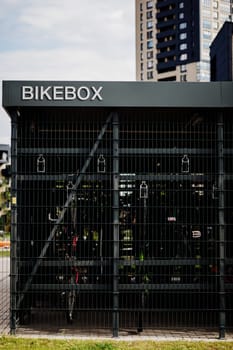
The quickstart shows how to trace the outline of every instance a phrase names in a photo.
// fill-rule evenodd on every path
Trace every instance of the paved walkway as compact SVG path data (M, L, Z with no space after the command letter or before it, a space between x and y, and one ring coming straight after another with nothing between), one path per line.
M110 323L104 328L96 328L96 323L91 324L92 320L90 319L88 325L81 326L77 319L73 325L67 325L64 321L64 315L61 313L59 318L59 313L57 313L53 316L53 320L48 314L46 319L46 315L42 315L41 318L36 317L32 317L30 325L22 327L17 330L17 335L21 336L38 337L61 338L69 338L88 339L92 338L107 339L112 339L112 332ZM172 329L166 328L160 329L148 328L139 334L135 328L126 328L120 330L118 339L123 340L175 340L216 341L219 337L218 330L194 328L193 329L187 328ZM233 341L233 332L228 331L226 334L225 340L229 340Z
M1 250L0 253L0 311L0 334L8 334L10 329L10 297L10 279L9 275L10 271L10 258L8 257L1 257Z
M78 320L72 325L67 326L66 322L64 322L64 313L54 313L52 317L52 322L48 314L42 313L40 317L36 316L28 326L20 327L17 330L17 336L27 337L50 338L66 338L89 339L95 338L100 339L112 339L111 323L111 319L108 320L108 324L103 328L96 329L96 327L91 325L91 320L87 320L86 326L81 327ZM214 341L218 340L218 330L213 330L196 328L178 329L151 329L147 328L141 333L137 333L136 329L132 328L128 329L125 328L120 331L117 339L122 340L178 340L201 341ZM9 275L10 271L10 258L6 257L2 257L0 256L0 334L9 334L10 330L10 279ZM226 341L233 341L233 330L226 332Z
M94 339L101 340L112 340L135 341L145 340L150 341L187 341L207 341L211 342L218 341L224 342L225 341L229 341L233 342L233 334L227 334L224 340L219 340L217 332L207 332L202 330L190 331L182 330L184 331L169 330L161 331L159 330L151 332L149 330L144 332L139 335L133 335L132 332L121 331L118 338L113 338L111 334L107 335L106 330L89 333L83 332L79 333L78 331L74 332L66 332L64 331L55 333L45 332L30 332L24 328L23 328L16 332L18 337L35 338L69 339L86 339L90 340Z

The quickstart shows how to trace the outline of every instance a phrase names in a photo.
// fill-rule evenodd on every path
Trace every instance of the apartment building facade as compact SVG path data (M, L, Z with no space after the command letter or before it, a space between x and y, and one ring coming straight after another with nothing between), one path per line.
M210 51L211 81L232 81L233 76L232 71L233 73L233 53L232 49L233 45L233 22L225 22L212 44L211 43Z
M226 20L231 19L232 7L232 0L136 0L136 79L150 81L210 81L210 66L209 49L212 42Z

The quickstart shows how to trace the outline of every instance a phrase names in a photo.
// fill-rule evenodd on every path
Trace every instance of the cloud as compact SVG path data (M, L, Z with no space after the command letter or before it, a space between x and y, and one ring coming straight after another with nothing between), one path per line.
M3 80L121 80L135 80L134 35L134 0L87 0L83 1L77 0L43 0L39 1L29 0L1 0L0 31L0 75ZM9 138L9 119L1 108L0 113L0 143Z
M95 47L99 44L103 44L102 49L109 45L109 50L119 43L121 43L123 51L129 38L134 40L132 33L134 29L133 20L134 22L134 13L133 0L117 0L119 1L111 0L84 0L68 0L68 6L66 1L62 0L53 1L53 0L35 2L26 0L26 4L19 8L18 14L16 19L19 24L20 34L31 47L37 48L50 46L54 47L61 46L65 47L75 45L83 47L83 44Z
M114 67L117 60L122 67L129 59L134 66L134 11L133 0L118 0L117 2L114 0L87 0L83 1L77 0L69 0L68 2L63 0L42 0L37 2L30 0L26 0L19 6L19 0L3 0L3 12L9 11L8 19L3 22L0 26L0 39L4 43L0 47L0 52L8 54L0 57L3 66L0 70L4 70L4 62L12 59L12 51L15 56L15 61L21 60L24 53L30 57L38 55L45 57L48 51L48 56L53 58L52 63L60 59L55 53L64 51L61 57L70 59L68 54L73 53L77 61L85 55L87 61L88 71L93 70L94 72L96 67L94 59L99 56L100 61L113 61ZM17 63L17 69L13 69L16 74L19 67ZM63 68L66 69L66 62L65 59ZM10 11L14 3L14 11ZM27 66L29 60L26 58ZM11 30L6 31L10 26ZM109 74L106 70L108 79ZM55 56L52 57L53 52Z
M94 50L88 47L85 51L73 49L68 49L56 48L58 49L45 50L35 50L19 51L0 54L0 67L4 67L1 76L4 79L30 79L34 80L38 79L53 80L51 79L57 80L61 79L70 80L132 80L134 73L134 68L131 56L127 58L124 56L124 62L122 62L120 54L115 57L108 56L104 57L102 53Z

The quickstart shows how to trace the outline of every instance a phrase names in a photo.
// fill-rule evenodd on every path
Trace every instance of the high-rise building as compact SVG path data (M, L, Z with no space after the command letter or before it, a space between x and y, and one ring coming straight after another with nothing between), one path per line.
M233 79L233 22L225 22L223 26L214 40L211 45L210 50L210 61L211 81L232 81Z
M231 19L232 5L232 0L136 0L136 80L173 81L210 81L210 64L209 49L211 43L226 20Z

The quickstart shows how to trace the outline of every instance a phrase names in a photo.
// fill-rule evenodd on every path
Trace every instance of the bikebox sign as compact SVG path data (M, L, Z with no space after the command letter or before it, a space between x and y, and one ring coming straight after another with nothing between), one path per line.
M84 101L103 101L103 86L83 86L77 87L70 85L66 86L58 85L51 85L47 86L39 85L23 85L21 88L21 99L24 101L34 100L37 101L45 101L43 100L52 101L71 101L75 100Z
M152 108L157 107L174 108L198 107L211 108L233 107L233 82L191 83L181 84L178 82L117 82L95 81L31 81L3 81L3 105L6 110L11 109L11 111L16 110L21 107L107 107L111 107L115 108L122 107L147 107Z

